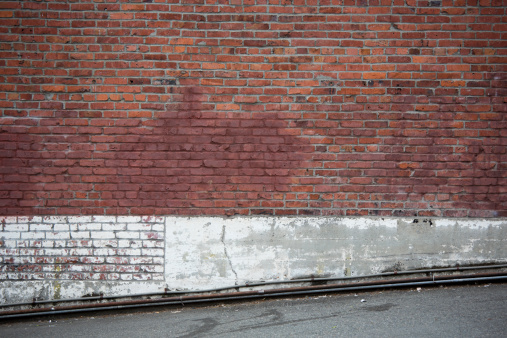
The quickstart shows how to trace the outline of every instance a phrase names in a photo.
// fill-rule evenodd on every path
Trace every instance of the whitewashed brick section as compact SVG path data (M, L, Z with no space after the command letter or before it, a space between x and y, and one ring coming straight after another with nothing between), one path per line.
M161 217L145 216L51 216L44 217L10 216L0 218L0 280L96 280L164 280L165 219Z

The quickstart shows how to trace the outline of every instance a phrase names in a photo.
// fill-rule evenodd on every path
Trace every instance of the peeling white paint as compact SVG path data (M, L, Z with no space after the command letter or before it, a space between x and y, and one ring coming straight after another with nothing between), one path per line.
M507 219L382 218L378 217L211 217L141 216L71 216L21 217L0 217L1 230L0 235L3 239L0 262L5 266L36 258L38 252L59 255L64 249L70 256L86 252L92 262L74 267L78 271L95 266L93 260L110 261L120 251L125 255L130 255L129 264L147 267L142 261L147 252L153 258L152 270L161 279L148 281L133 280L104 280L62 280L59 274L54 274L54 278L38 280L34 271L32 280L21 281L9 280L14 274L0 272L2 283L0 298L1 303L28 301L33 299L78 298L88 294L120 295L162 291L166 288L173 290L194 290L242 284L246 282L332 276L336 277L365 275L387 271L449 266L507 262ZM34 256L27 256L26 241L41 241L41 247L33 250ZM81 243L81 235L91 242L86 248L66 247L66 241ZM52 271L55 265L48 263L43 272ZM151 228L149 236L144 229L149 222ZM13 263L7 263L5 259L12 256ZM135 278L147 278L146 274Z
M313 217L236 217L232 218L206 217L183 218L177 217L166 217L167 239L176 233L166 250L166 263L173 268L166 269L166 282L174 288L220 287L249 281L274 279L279 280L315 276L343 276L347 274L360 275L395 269L402 270L438 266L475 264L507 260L507 252L504 246L507 226L505 220L420 219L359 217L355 218ZM494 255L484 254L486 247L494 247ZM186 275L177 270L180 264L185 264ZM213 254L213 259L202 259L203 253ZM188 232L181 229L193 229Z
M340 219L343 223L343 224L349 228L360 230L366 230L372 227L378 227L397 228L397 219L389 218L369 218L363 217L365 218L346 218Z

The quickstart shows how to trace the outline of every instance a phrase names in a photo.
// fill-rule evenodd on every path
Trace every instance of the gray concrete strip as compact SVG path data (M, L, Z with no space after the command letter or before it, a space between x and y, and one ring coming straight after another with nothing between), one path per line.
M507 335L507 284L484 284L478 285L381 291L356 294L338 294L299 298L288 298L231 304L221 304L198 308L189 307L156 309L152 311L123 314L105 315L99 312L81 317L37 320L14 323L0 323L0 337L163 337L263 337L431 337L501 337Z

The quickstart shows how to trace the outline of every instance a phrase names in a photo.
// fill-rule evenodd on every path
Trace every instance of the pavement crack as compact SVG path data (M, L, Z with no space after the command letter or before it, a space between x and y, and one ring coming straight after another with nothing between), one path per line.
M223 224L221 237L221 241L224 247L224 253L229 263L230 267L236 278L236 282L238 280L238 276L232 264L232 262L228 253L226 244L225 243L225 229L226 225L224 224Z

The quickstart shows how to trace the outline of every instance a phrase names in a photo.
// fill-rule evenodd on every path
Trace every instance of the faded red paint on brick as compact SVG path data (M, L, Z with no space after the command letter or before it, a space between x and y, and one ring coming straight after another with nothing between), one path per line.
M506 216L507 203L506 45L505 5L500 1L476 2L446 1L360 1L291 2L207 5L197 1L181 3L89 3L5 2L0 12L4 13L0 27L0 214L217 214L265 214L471 216L487 217Z

